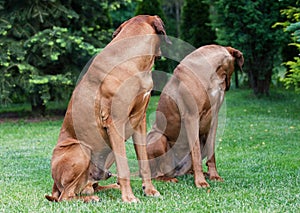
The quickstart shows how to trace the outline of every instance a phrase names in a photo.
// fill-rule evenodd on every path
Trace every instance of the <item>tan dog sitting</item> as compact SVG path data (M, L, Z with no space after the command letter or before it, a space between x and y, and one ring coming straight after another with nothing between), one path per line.
M225 92L230 88L230 79L233 72L235 61L241 69L244 62L243 54L234 48L215 45L208 45L199 48L184 58L174 71L174 74L165 87L160 97L157 109L155 122L152 129L147 136L147 150L152 173L152 177L166 181L177 182L176 176L190 173L194 173L194 179L196 187L208 187L202 168L202 159L207 158L208 174L210 180L222 180L217 171L214 152L219 110L224 98Z
M163 23L158 16L140 15L125 22L113 33L113 40L96 56L89 63L86 72L73 92L52 158L52 175L54 182L52 196L45 196L50 200L62 201L71 199L98 200L96 196L85 198L79 195L85 192L92 192L95 181L106 177L106 171L115 160L118 174L118 181L122 194L122 201L127 202L137 202L138 200L133 194L130 184L130 172L126 156L125 141L132 135L143 181L144 194L148 196L156 196L160 195L151 182L151 174L146 151L146 119L145 115L153 83L151 76L151 70L156 57L160 56L160 47L161 37L170 43L166 34Z

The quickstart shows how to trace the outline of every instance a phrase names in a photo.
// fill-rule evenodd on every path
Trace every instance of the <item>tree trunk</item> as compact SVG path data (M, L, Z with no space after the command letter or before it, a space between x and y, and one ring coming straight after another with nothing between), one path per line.
M33 96L32 94L31 101L31 109L33 114L36 115L40 115L45 116L46 112L46 106L44 104L42 99L39 94L34 94Z
M248 74L250 82L251 87L253 90L255 95L260 96L264 95L269 96L269 91L271 80L272 72L267 72L263 78L260 77L260 78L252 72L250 71Z
M176 26L177 24L176 28L177 32L177 37L179 37L180 33L180 14L181 6L180 2L176 1L175 3L176 11Z

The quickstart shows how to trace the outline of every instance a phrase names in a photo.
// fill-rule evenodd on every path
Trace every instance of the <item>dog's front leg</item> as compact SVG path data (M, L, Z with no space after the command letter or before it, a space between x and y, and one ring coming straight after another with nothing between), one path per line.
M126 155L125 142L125 125L122 123L118 125L117 123L108 122L107 133L108 131L109 138L111 145L115 158L116 165L118 177L119 182L122 195L122 200L129 203L134 202L139 202L139 201L134 195L132 191L132 189L130 185L130 172Z
M200 143L198 134L199 126L199 122L196 115L185 115L183 119L189 145L191 152L192 163L192 167L194 174L194 178L195 184L198 188L202 188L209 187L209 185L206 181L204 175L202 167L202 160L200 147Z
M212 180L223 181L223 180L219 175L217 171L216 165L215 154L215 144L216 134L218 123L218 110L213 110L212 113L212 121L209 133L207 138L206 145L205 149L207 149L207 160L206 164L208 167L208 176L210 180Z
M199 109L196 100L195 96L193 94L192 88L187 87L184 83L181 83L178 89L180 96L177 101L178 107L181 113L181 117L183 124L181 131L185 134L188 141L189 146L191 154L192 167L194 174L194 180L196 187L200 188L205 187L209 187L209 185L206 181L204 175L202 167L202 160L200 147L199 130Z
M139 164L140 172L141 177L142 175L144 194L147 196L156 196L154 197L160 196L160 194L155 188L152 183L151 178L151 172L147 153L146 142L146 115L145 113L142 121L140 125L138 126L133 134L134 147Z

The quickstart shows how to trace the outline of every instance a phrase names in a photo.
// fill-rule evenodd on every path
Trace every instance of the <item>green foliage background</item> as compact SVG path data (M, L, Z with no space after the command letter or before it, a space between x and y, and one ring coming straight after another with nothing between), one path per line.
M73 88L80 71L89 58L101 50L99 49L105 46L109 39L112 32L111 26L112 22L108 12L109 6L107 1L89 0L82 5L82 1L77 0L67 1L50 0L52 1L27 0L23 1L3 0L0 3L0 35L1 33L0 43L1 50L0 56L1 74L0 83L0 102L4 104L12 102L15 103L31 102L32 108L40 113L44 112L46 104L51 100L60 100L69 97L70 93Z
M47 1L31 0L0 0L0 105L31 103L31 110L43 115L50 102L67 102L74 87L81 70L91 57L100 51L111 39L112 32L124 21L138 14L158 14L164 20L168 34L186 41L197 47L210 43L217 43L223 45L230 45L242 51L245 57L244 71L248 74L246 78L244 73L240 79L248 79L250 85L256 94L269 94L269 89L272 83L276 83L279 73L286 87L293 87L299 92L299 68L300 60L297 55L298 51L290 52L288 44L299 48L299 1L285 0L278 1L220 0L206 0L202 1L188 0L88 0L83 2L78 0L51 0ZM155 69L171 73L178 63L164 57L163 60L156 62ZM284 60L289 60L283 66ZM283 25L283 29L277 25ZM287 68L288 72L283 74Z
M287 20L286 22L276 23L275 26L281 25L284 29L287 32L291 34L291 37L293 42L288 45L295 46L298 50L298 56L293 58L293 60L288 61L284 64L289 68L289 70L285 77L281 79L284 83L287 88L294 87L296 92L300 93L300 60L299 56L300 50L300 8L298 7L288 7L288 8L281 11L282 14L286 16ZM299 0L297 3L299 4Z
M212 28L210 24L209 13L210 15L210 5L202 1L196 0L186 0L184 4L182 9L182 13L180 29L180 38L185 41L188 42L197 48L201 46L214 43L216 39L215 31Z
M272 28L273 24L283 19L280 14L280 10L296 3L290 0L276 1L268 1L260 0L256 1L242 0L216 0L212 1L217 15L211 16L213 25L217 33L217 42L223 45L230 45L241 50L244 54L245 60L245 70L247 71L249 82L254 91L255 94L261 95L265 94L268 95L272 77L274 73L274 68L281 65L283 49L289 44L289 37L280 29L276 28Z

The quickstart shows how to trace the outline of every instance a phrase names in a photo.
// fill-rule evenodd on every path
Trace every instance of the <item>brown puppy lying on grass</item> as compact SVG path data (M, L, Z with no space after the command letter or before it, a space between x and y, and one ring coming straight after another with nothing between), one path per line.
M50 201L54 201L56 202L64 200L75 199L80 199L85 202L94 201L98 201L101 199L97 196L93 196L94 193L104 189L116 188L119 189L119 185L113 184L106 186L99 186L98 183L99 180L104 180L108 178L112 175L109 171L104 171L96 167L96 165L92 163L91 158L91 147L83 146L76 140L67 140L69 141L64 141L56 146L53 152L53 156L57 156L51 162L53 178L55 183L54 183L52 191L52 196L46 195L45 197ZM89 195L87 196L79 196L81 195Z
M225 91L229 90L230 86L230 79L233 72L235 61L241 69L244 62L243 54L240 51L230 47L224 47L216 45L208 45L199 48L184 58L174 71L174 74L163 90L159 101L156 113L156 119L152 129L147 136L147 151L153 178L166 181L177 182L176 176L190 173L194 173L194 179L196 187L208 187L202 168L202 159L207 158L207 163L208 169L207 176L212 180L223 181L217 171L214 152L215 146L215 140L218 122L218 113L224 99Z

